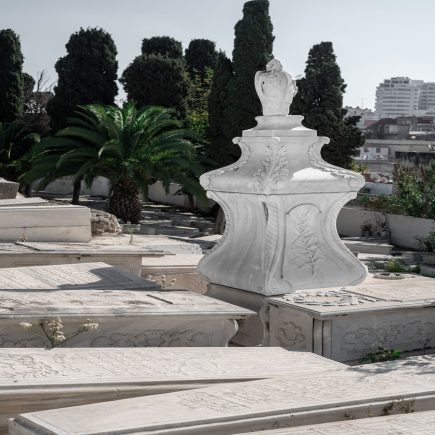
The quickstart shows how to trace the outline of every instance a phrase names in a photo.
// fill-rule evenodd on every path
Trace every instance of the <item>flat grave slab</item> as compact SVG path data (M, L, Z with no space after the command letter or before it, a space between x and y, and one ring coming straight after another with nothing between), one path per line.
M0 199L0 207L10 207L31 206L44 205L48 205L47 201L39 197L30 197L28 198L24 197L22 198L4 199Z
M428 308L435 306L435 285L433 279L409 276L401 280L368 279L366 283L353 287L299 291L292 294L268 298L262 313L264 320L269 326L265 334L264 345L281 346L289 349L311 351L338 361L351 361L358 360L379 346L387 348L397 348L403 351L419 351L435 347L435 322L432 311Z
M98 245L91 243L60 243L38 242L17 242L8 244L6 243L0 244L0 268L9 267L17 267L47 265L70 264L103 262L119 268L139 276L141 275L141 266L143 257L163 257L164 251L155 251L131 245L122 245L118 246L114 244L108 246Z
M390 375L377 375L375 381L368 376L339 369L328 373L322 372L280 378L229 384L186 391L66 408L23 414L15 418L10 427L10 435L33 433L37 434L50 433L54 434L77 433L90 435L103 433L120 434L126 433L189 435L200 434L221 435L321 423L382 415L397 403L407 404L415 411L431 410L435 404L435 386Z
M8 419L21 413L139 396L192 389L221 383L273 378L284 375L298 375L321 371L325 372L347 367L340 364L311 353L291 352L278 348L232 348L131 348L127 349L111 348L93 349L79 348L75 349L59 348L51 350L39 349L0 349L0 432L5 429Z
M201 248L198 244L192 243L187 243L173 239L163 235L146 235L134 234L131 239L130 236L118 237L107 237L101 236L92 240L92 245L99 245L110 246L114 244L117 246L130 244L139 248L140 249L146 249L159 251L163 251L167 253L178 254L201 254L202 252Z
M435 433L435 411L421 412L362 419L348 421L302 426L303 427L270 430L257 432L249 432L249 435L359 435L368 434L421 435L427 435Z
M104 263L85 263L83 264L72 264L41 266L6 268L0 269L0 296L4 298L5 291L18 291L43 290L47 291L56 290L95 290L99 289L104 290L142 290L158 289L156 283L138 277L134 275Z

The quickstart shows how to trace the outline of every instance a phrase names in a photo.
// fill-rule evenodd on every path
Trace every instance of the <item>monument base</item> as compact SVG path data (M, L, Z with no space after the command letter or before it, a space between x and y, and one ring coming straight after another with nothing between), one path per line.
M264 326L259 315L261 309L265 306L265 302L267 298L263 295L242 290L211 283L207 285L207 291L206 295L213 298L232 304L248 309L256 313L258 315L249 317L240 323L236 335L232 338L231 343L240 346L257 346L262 344L264 340Z

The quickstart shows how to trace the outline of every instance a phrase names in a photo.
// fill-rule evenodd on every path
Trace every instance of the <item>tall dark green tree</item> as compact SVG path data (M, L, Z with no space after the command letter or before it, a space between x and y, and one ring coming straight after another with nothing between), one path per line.
M187 100L189 92L189 81L183 63L179 60L161 56L162 55L142 55L135 58L133 62L126 68L120 80L127 94L129 101L134 101L139 108L149 105L155 105L175 109L179 119L185 119L187 112Z
M0 31L0 122L13 122L22 116L24 100L24 84L22 68L23 62L23 58L19 36L12 29L5 29Z
M341 76L341 72L335 57L332 42L322 42L313 46L309 53L305 71L305 77L297 81L298 90L291 107L291 114L300 114L304 116L303 124L309 128L316 129L319 136L326 136L330 138L330 143L322 148L322 157L329 163L346 168L350 168L352 161L352 156L358 154L357 149L363 145L364 141L363 135L356 126L360 117L345 117L347 111L343 107L343 95L347 86Z
M174 59L178 59L182 60L183 56L182 43L178 41L171 37L167 36L154 36L156 37L147 38L143 39L142 44L141 50L143 55L159 55L170 58Z
M95 104L102 104L106 105L113 104L117 91L117 70L118 66L116 58L117 51L112 37L102 29L92 28L85 29L81 28L78 32L72 34L66 46L67 54L56 62L55 68L58 74L58 82L54 90L54 96L48 104L47 111L51 118L51 127L55 131L66 126L67 119L73 115L78 105Z
M224 166L236 160L238 156L238 151L232 141L231 132L229 128L228 110L229 92L229 86L233 76L233 69L231 61L227 57L224 52L219 52L216 67L213 74L213 79L208 104L209 126L207 135L209 140L204 146L207 157L216 162L218 166Z
M261 104L255 91L254 78L257 71L264 70L267 63L272 59L273 41L273 28L269 14L269 0L253 0L245 3L243 9L243 17L235 24L235 36L233 54L233 69L234 75L230 85L230 98L228 108L229 118L231 122L231 136L240 136L243 130L256 126L255 117L261 115Z
M213 41L206 39L192 39L188 47L185 51L185 55L186 67L191 77L195 76L196 73L200 74L202 77L206 75L208 70L212 70L215 68L217 59L217 53L215 44Z

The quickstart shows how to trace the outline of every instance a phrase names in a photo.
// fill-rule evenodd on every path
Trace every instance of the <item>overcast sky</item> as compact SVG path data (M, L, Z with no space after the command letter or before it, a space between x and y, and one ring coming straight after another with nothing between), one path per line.
M373 108L377 83L388 77L402 75L429 81L435 81L435 57L432 44L435 39L435 0L270 0L270 12L275 34L274 54L292 75L302 74L309 49L312 45L321 41L332 41L343 76L348 86L344 101L348 105ZM101 27L111 34L118 48L119 75L140 51L141 39L157 35L168 35L182 41L184 49L192 38L207 38L216 42L218 48L231 55L234 36L234 25L241 17L244 0L0 0L0 28L12 28L20 35L23 53L25 57L24 70L34 76L39 71L45 69L53 82L57 78L53 67L57 59L65 54L65 45L70 35L81 27Z

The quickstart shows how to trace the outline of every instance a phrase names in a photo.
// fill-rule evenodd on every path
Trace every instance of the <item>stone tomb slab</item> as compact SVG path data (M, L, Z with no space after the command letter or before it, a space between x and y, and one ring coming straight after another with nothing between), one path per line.
M0 349L0 432L5 431L7 419L22 413L146 395L185 390L213 385L217 383L236 382L272 378L285 375L294 375L309 374L314 371L325 372L347 367L343 365L310 353L290 352L280 348L232 348L139 348L121 349L115 348L93 349L79 348L75 349L59 348L51 350L39 349Z
M279 346L294 350L311 351L338 361L351 361L358 360L379 346L387 348L397 348L403 351L419 351L435 347L435 322L432 308L435 304L435 284L433 279L410 276L404 279L394 281L381 279L370 279L365 283L355 287L325 289L301 291L279 297L268 298L262 315L269 326L264 339L264 345Z
M143 257L161 257L165 253L161 251L153 251L131 245L109 246L103 246L90 243L69 243L18 242L7 244L0 244L0 268L9 267L20 267L44 265L75 264L103 262L119 268L138 276L141 276L141 265Z
M18 240L58 242L89 242L91 239L91 213L89 208L83 206L69 205L28 205L18 207L14 206L0 207L0 241L14 242Z
M0 274L6 284L0 294L0 347L40 347L48 345L43 336L36 335L20 326L22 322L36 324L42 319L49 320L59 318L63 321L65 336L71 336L88 319L99 324L99 330L80 334L68 342L69 347L202 346L226 346L237 330L237 321L253 315L251 311L195 293L184 291L157 291L155 284L103 264L82 274L74 273L86 265L68 265L33 268L47 270L53 274L43 275L44 279L33 283L34 278L42 275L30 273L14 275L15 271L21 272L23 268L0 270ZM137 286L140 290L125 290L124 280L128 281L128 277L132 277L131 288ZM100 278L111 281L106 287ZM29 285L30 291L23 290ZM1 272L8 271L6 276Z
M421 412L362 419L304 426L303 427L251 432L247 435L357 435L370 434L374 435L379 434L410 435L429 435L435 433L435 411Z
M357 418L382 415L398 401L409 403L414 411L424 411L432 409L435 404L435 385L405 379L392 375L376 376L375 380L365 375L340 369L329 373L321 372L280 378L229 384L186 391L66 408L23 414L15 418L10 425L10 434L60 434L71 433L92 435L104 433L119 434L137 433L152 434L192 435L197 434L221 435L329 422Z
M38 197L30 197L28 198L24 197L22 198L4 199L0 199L0 207L14 207L29 206L48 205L48 202L42 198Z
M155 283L148 280L142 279L134 275L104 263L98 263L70 264L54 265L44 266L22 267L6 268L0 269L0 296L4 295L4 291L19 291L42 290L46 291L57 290L148 290L160 288Z

